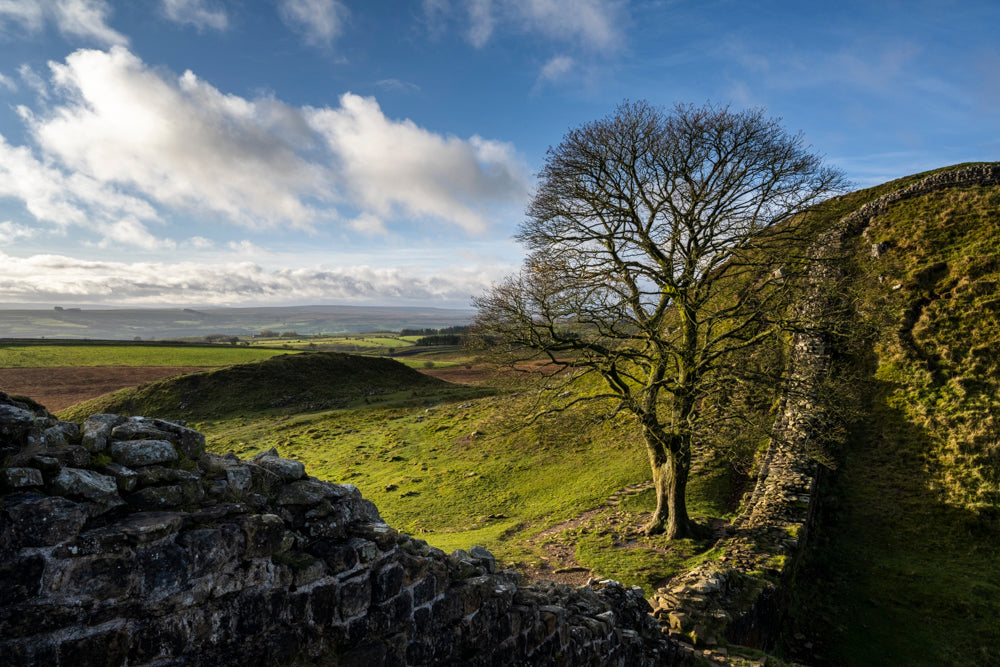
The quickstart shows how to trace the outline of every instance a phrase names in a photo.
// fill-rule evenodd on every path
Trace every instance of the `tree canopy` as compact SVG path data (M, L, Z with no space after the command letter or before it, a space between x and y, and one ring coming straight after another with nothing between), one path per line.
M732 356L779 332L784 316L779 305L795 263L806 261L804 253L794 253L792 216L843 188L841 172L824 166L799 135L791 135L759 109L736 112L726 107L678 105L669 112L641 101L622 103L612 115L569 131L558 146L549 149L537 190L517 237L529 252L521 269L475 299L477 331L507 349L541 355L600 376L606 391L592 398L614 399L640 423L657 493L657 506L646 532L688 536L690 526L684 497L694 438L707 413L704 402L731 376Z

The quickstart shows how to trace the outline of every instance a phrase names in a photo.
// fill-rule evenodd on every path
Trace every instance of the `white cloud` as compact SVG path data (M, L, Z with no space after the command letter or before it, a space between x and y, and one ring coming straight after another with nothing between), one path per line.
M383 269L361 266L328 269L323 266L269 269L250 261L211 263L191 261L173 263L89 261L53 254L22 258L6 254L0 249L0 302L52 302L85 297L88 303L113 303L117 305L161 305L165 303L198 305L273 304L296 302L381 302L416 301L468 308L471 296L482 292L498 274L466 266L451 266L432 272L395 268Z
M243 240L239 241L229 241L226 245L231 251L243 258L261 257L265 257L271 254L270 252L248 240Z
M218 218L256 229L286 227L312 230L329 223L363 235L386 234L405 225L446 222L471 232L482 232L498 216L519 216L530 192L526 170L511 145L475 136L465 139L433 133L408 120L387 119L374 99L345 94L336 108L295 108L269 97L250 100L221 92L189 71L178 77L151 69L122 46L107 51L79 50L60 63L51 63L51 94L39 111L18 107L36 146L12 146L0 135L0 196L21 200L32 217L64 229L74 226L91 230L94 244L125 245L151 250L175 247L175 243L149 227L178 216L208 225Z
M17 91L17 85L15 81L8 77L0 73L0 88L5 88L12 91Z
M538 83L551 82L557 81L561 79L572 70L575 64L573 58L566 56L557 56L550 59L543 67L538 78Z
M467 7L470 25L467 36L471 44L478 48L483 47L489 40L494 27L494 20L492 12L492 0L468 0Z
M170 240L158 238L148 231L144 224L133 218L126 218L98 226L103 238L97 246L105 248L115 245L121 245L150 250L171 250L176 248L176 243Z
M425 19L433 32L439 32L446 16L455 11L454 7L464 7L468 22L466 37L475 48L481 48L487 44L499 26L536 33L551 39L557 39L575 44L586 50L611 51L618 49L624 42L625 4L619 0L507 0L495 3L490 0L470 0L453 4L446 0L424 0L423 7Z
M348 8L338 0L282 0L279 8L279 12L282 19L288 26L301 33L305 38L307 43L313 45L330 45L334 39L342 33L344 24L349 16Z
M0 29L8 30L7 23L18 24L21 29L29 33L38 33L43 28L45 20L44 4L36 0L3 0L0 4Z
M210 210L247 225L283 222L307 227L315 216L315 211L301 200L305 196L322 196L326 193L323 172L296 155L295 147L313 140L300 112L272 99L249 100L222 93L189 72L173 81L150 69L124 48L116 47L108 51L78 51L68 57L65 64L50 63L55 84L68 100L30 125L37 144L69 168L102 181L136 188L161 204L195 210Z
M92 38L106 45L123 45L128 43L128 38L107 26L106 19L111 10L108 4L102 0L56 0L53 7L54 19L58 28L62 33L85 38Z
M0 134L0 197L9 197L23 201L30 214L38 220L62 227L73 225L87 226L94 220L108 222L121 218L153 220L157 218L156 211L144 200L122 193L83 174L68 174L52 166L40 162L27 147L12 147Z
M402 215L449 220L469 231L480 232L487 226L486 211L493 204L523 204L528 192L526 173L514 156L514 150L510 145L475 137L466 140L434 134L407 120L396 121L386 118L375 100L347 93L341 97L339 109L316 109L310 115L310 123L326 137L332 151L338 157L341 175L347 182L349 190L365 210L381 218L389 218Z
M207 28L219 30L225 30L228 25L228 18L224 9L217 5L208 6L205 0L162 0L162 6L164 14L168 19L177 23L192 25L200 30Z
M44 80L27 64L22 64L18 69L18 74L23 82L30 88L35 91L38 96L43 99L47 99L49 94L48 88Z
M527 26L545 35L572 41L577 41L584 46L598 50L615 50L623 41L620 3L609 0L515 0L512 4L521 22Z
M37 229L9 221L0 221L0 239L6 242L15 241L19 239L28 239L34 237L37 233Z
M375 82L376 86L384 90L397 92L410 93L420 92L420 88L418 85L395 78L390 78L388 79L382 79Z
M194 236L187 241L186 245L196 249L203 250L212 248L215 244L211 240L201 236Z
M7 22L19 25L22 31L34 36L41 31L47 21L53 22L62 35L93 40L107 46L128 44L128 38L108 26L107 21L112 9L105 0L1 0L0 5L0 29L7 29Z
M351 229L363 235L372 236L384 236L388 235L388 231L383 220L377 216L369 213L364 213L349 221L348 224Z

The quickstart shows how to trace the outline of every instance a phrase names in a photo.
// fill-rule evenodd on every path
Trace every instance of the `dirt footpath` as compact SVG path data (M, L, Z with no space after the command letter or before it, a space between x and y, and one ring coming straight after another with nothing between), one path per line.
M14 368L0 369L0 390L8 394L27 396L42 404L53 413L77 403L120 389L137 385L171 376L189 373L208 369L204 367L142 367L120 366L116 367L65 367L43 368Z

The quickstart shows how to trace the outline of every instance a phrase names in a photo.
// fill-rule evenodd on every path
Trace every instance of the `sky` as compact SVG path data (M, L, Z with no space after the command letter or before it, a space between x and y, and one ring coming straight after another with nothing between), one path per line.
M710 0L0 0L0 303L7 307L98 306L110 307L241 306L328 304L470 307L471 298L520 265L524 252L513 239L549 149L571 129L608 115L626 98L669 108L678 103L763 107L860 188L961 161L1000 161L1000 1L831 2Z

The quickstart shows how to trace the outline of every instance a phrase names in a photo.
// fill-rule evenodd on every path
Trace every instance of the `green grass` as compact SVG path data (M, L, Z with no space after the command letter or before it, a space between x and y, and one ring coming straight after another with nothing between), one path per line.
M408 368L390 359L363 357L330 352L303 353L277 355L258 362L246 363L162 380L131 389L126 389L73 406L59 414L69 419L81 419L90 414L101 412L155 416L199 422L245 416L265 421L271 416L316 411L333 407L348 408L402 396L417 396L424 392L440 392L452 386Z
M467 388L461 396L433 393L364 408L333 411L265 420L245 418L204 424L210 448L222 452L231 450L244 457L273 446L283 455L303 461L311 475L354 484L378 506L384 519L399 529L448 551L481 543L509 563L536 563L542 553L534 538L542 529L575 518L585 511L602 507L609 496L650 476L636 430L626 420L582 426L575 418L570 423L557 419L543 426L512 430L508 415L521 409L517 398L501 396L477 397ZM612 551L601 556L604 540L576 539L569 532L556 539L578 541L577 559L601 575L652 588L709 549L709 542L682 544L678 553L662 554L667 544L654 541L639 544L625 552ZM651 492L629 503L629 512L650 511L654 505ZM691 484L696 495L703 482L696 478ZM706 508L716 517L715 508L696 507L696 517Z
M347 334L343 335L325 336L275 337L246 339L251 346L282 347L298 349L345 351L357 353L384 353L391 349L403 349L411 347L415 338L411 337L401 337L394 334Z
M881 331L862 358L870 372L868 412L859 420L826 496L837 500L825 504L804 576L800 576L793 624L788 627L785 650L793 657L807 658L792 636L801 632L815 644L810 657L818 664L870 665L891 664L924 665L1000 664L1000 570L995 566L1000 555L1000 359L1000 300L1000 189L963 187L896 204L872 223L869 240L858 242L854 264L854 294L861 322ZM869 243L888 241L890 250L878 261L868 259Z
M274 446L284 456L301 460L313 476L357 485L391 525L449 551L482 543L507 563L537 563L542 551L535 538L540 531L606 505L607 498L627 486L649 480L648 463L637 429L624 415L609 422L599 417L609 407L600 405L525 425L524 416L537 410L538 393L452 385L421 374L391 359L330 353L304 353L161 381L82 404L60 413L60 418L80 420L97 411L185 419L207 434L210 449L247 457ZM599 575L649 587L661 582L710 546L707 542L684 544L680 553L664 555L664 544L654 541L632 545L623 558L601 556L602 539L580 539L576 558ZM621 510L636 518L654 507L651 492L622 502ZM719 483L711 474L691 481L692 497L709 496ZM720 504L694 502L693 512L705 522L720 515ZM598 517L603 523L614 513L609 510ZM274 406L274 398L291 398Z
M117 344L72 343L44 344L0 343L0 368L30 367L35 368L87 366L194 366L217 367L267 358L284 353L280 350L216 346Z

